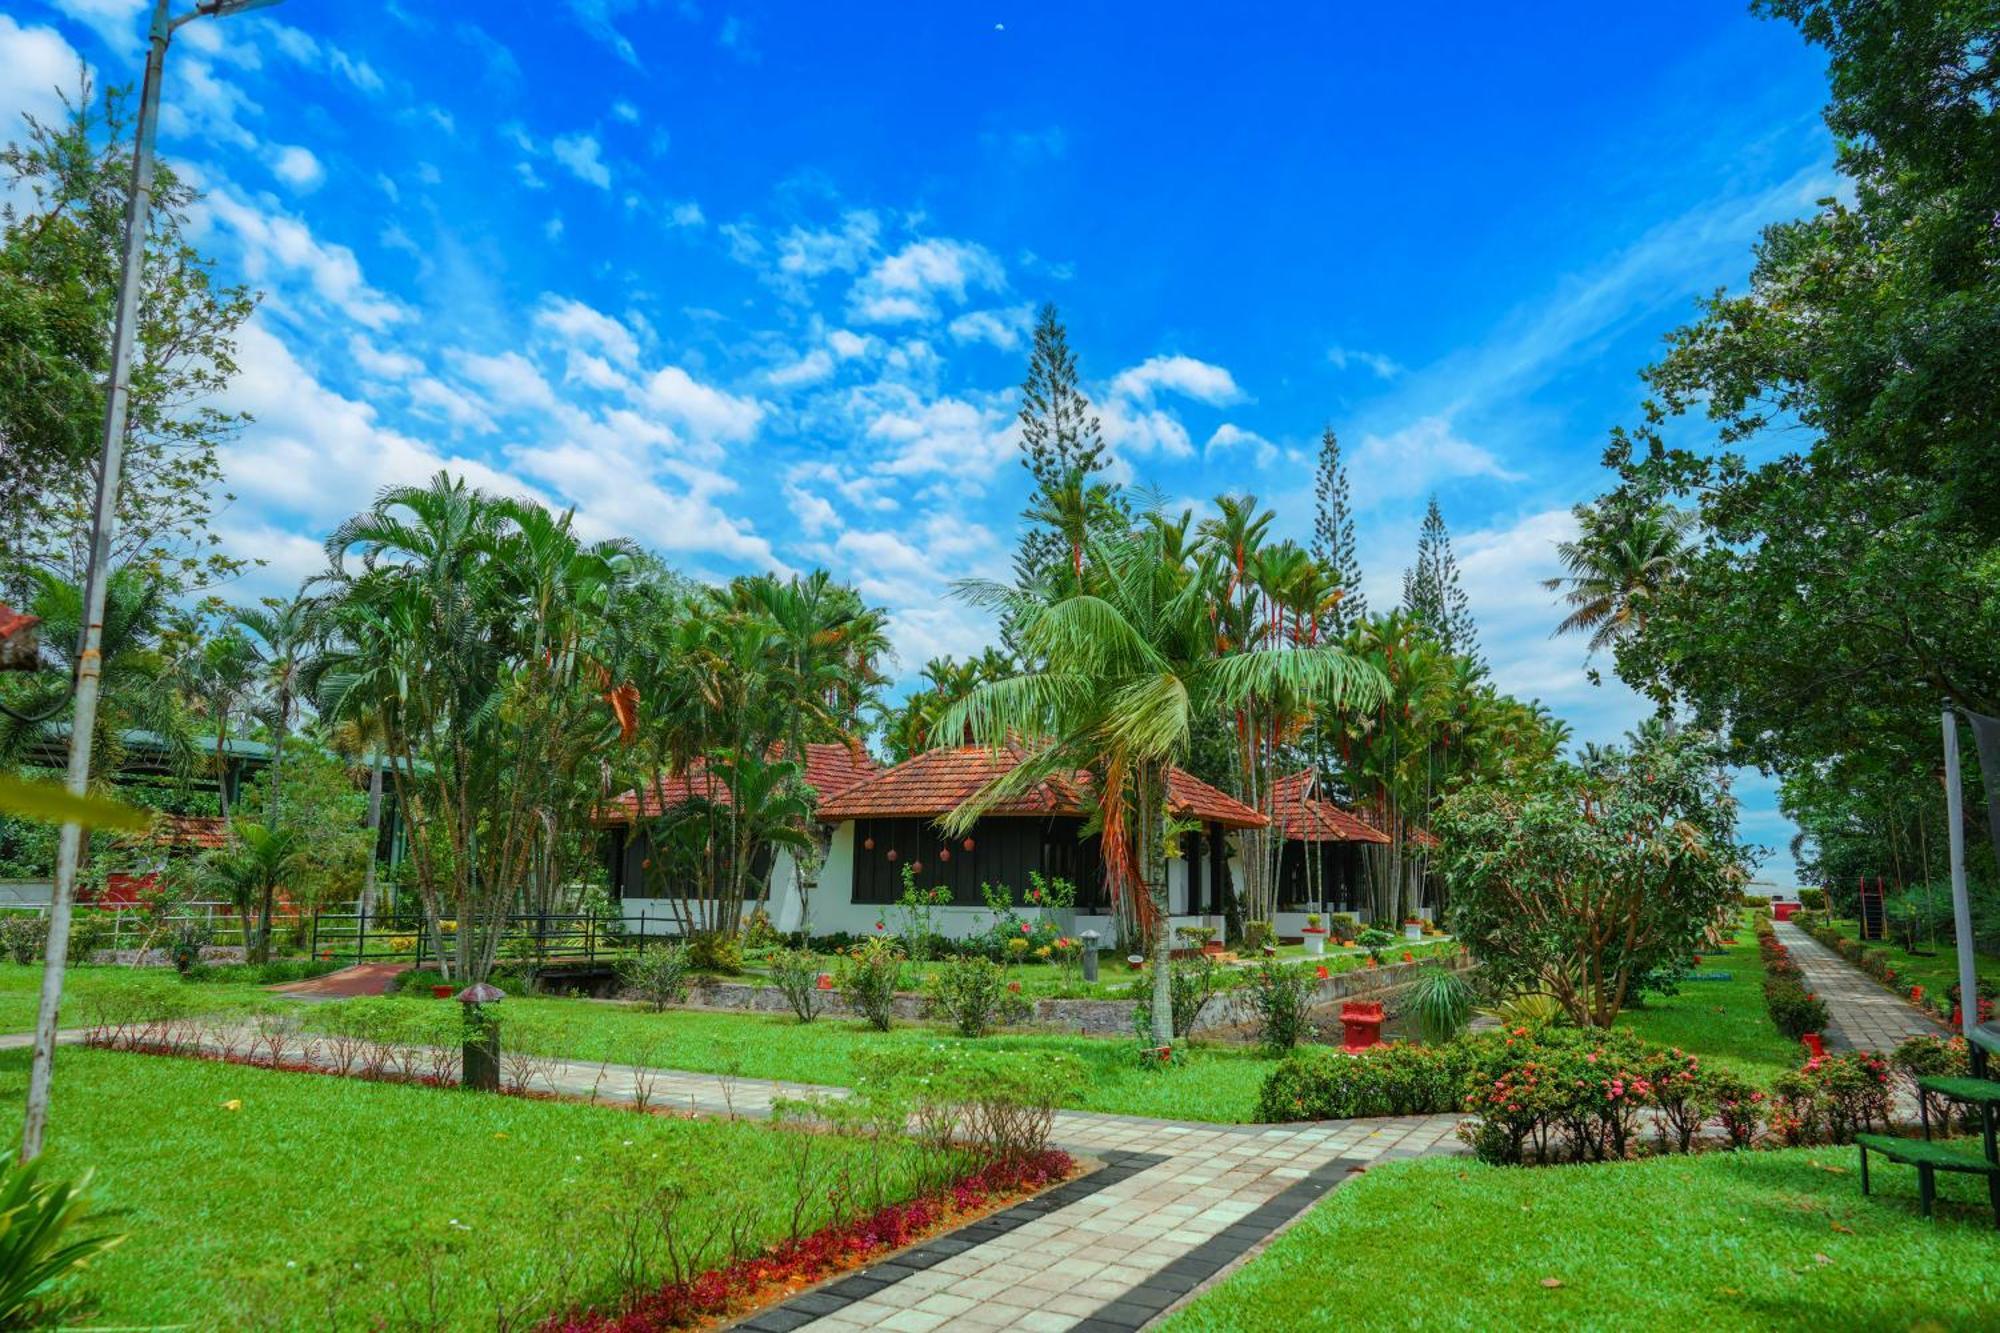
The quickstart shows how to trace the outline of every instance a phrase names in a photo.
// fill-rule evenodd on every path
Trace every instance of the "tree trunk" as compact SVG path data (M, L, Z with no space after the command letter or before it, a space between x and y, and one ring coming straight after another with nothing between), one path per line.
M380 765L371 765L366 824L368 839L360 908L364 920L373 912L377 873L377 856L383 797L383 785Z
M1141 779L1139 832L1146 894L1156 913L1156 928L1152 951L1154 968L1152 1006L1152 1034L1156 1047L1170 1047L1173 1041L1171 971L1172 934L1169 911L1170 905L1164 858L1165 804L1163 778L1148 771Z

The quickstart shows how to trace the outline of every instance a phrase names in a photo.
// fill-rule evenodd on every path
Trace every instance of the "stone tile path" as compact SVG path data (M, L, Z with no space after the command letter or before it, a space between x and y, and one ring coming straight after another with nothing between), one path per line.
M1804 973L1808 987L1827 1004L1830 1022L1824 1037L1828 1048L1889 1051L1910 1035L1943 1035L1943 1027L1790 922L1775 922L1773 927L1778 939L1787 946Z

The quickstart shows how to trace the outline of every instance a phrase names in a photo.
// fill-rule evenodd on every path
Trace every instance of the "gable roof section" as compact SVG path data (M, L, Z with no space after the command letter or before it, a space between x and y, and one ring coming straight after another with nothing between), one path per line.
M1329 842L1390 843L1389 837L1363 819L1315 793L1316 777L1309 769L1276 780L1267 808L1276 819L1284 839L1310 843Z
M822 803L818 816L826 822L865 818L935 818L949 813L1021 761L1018 752L961 747L926 751L862 781L838 797ZM1257 827L1268 822L1261 814L1180 769L1171 769L1168 778L1169 809L1176 815L1234 828ZM1052 776L1028 791L994 805L986 814L993 817L1086 817L1090 812L1089 775L1081 772L1068 777Z
M633 823L639 819L650 819L700 798L724 807L730 803L730 795L722 780L707 772L704 762L697 760L684 775L663 777L658 781L619 795L593 816L592 823L601 827ZM843 793L878 771L873 759L862 746L837 743L807 743L805 777L818 792L822 805L830 798Z

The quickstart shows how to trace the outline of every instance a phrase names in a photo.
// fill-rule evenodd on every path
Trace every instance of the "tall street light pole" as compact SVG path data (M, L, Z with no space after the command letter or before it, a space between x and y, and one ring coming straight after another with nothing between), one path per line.
M68 792L81 796L88 790L90 757L101 690L103 625L130 399L130 379L154 174L157 118L164 59L173 33L195 18L224 16L276 4L280 0L201 0L179 17L169 15L169 0L156 0L149 28L149 46L135 136L131 187L107 389L107 406L85 592L84 626L78 656L66 783ZM20 1156L22 1163L35 1159L42 1150L49 1105L52 1068L76 880L84 833L83 826L72 820L61 829Z

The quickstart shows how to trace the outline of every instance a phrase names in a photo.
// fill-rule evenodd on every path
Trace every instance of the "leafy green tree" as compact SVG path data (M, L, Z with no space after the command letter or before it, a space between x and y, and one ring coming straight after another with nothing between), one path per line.
M1736 808L1713 740L1690 733L1655 733L1636 749L1619 752L1592 777L1563 764L1517 781L1470 786L1446 799L1435 818L1451 895L1450 924L1498 988L1548 994L1577 1023L1609 1028L1642 979L1652 984L1686 970L1710 926L1731 909L1754 864L1752 850L1736 841Z
M0 172L12 199L0 213L0 380L0 580L19 598L31 566L80 584L88 552L103 408L102 380L108 361L129 187L132 133L125 90L110 90L100 102L85 83L59 126L27 118L24 135L0 151ZM213 399L234 375L235 334L254 304L243 288L221 286L184 231L197 193L163 163L159 164L142 277L129 424L113 558L118 566L139 562L176 592L214 584L242 567L218 551L208 521L223 490L216 449L245 419L216 406Z
M305 836L296 828L272 829L249 820L237 820L230 845L211 854L205 859L203 877L210 890L221 893L234 907L243 929L247 959L258 962L269 960L271 950L271 927L277 891L287 887L306 864Z

